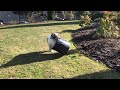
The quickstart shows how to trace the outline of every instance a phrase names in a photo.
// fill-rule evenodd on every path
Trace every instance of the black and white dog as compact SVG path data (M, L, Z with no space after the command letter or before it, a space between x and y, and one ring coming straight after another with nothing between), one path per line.
M52 52L53 52L52 48L55 46L56 42L59 37L58 38L58 33L53 33L47 37L48 47L49 45L49 51Z
M65 40L63 40L63 39L59 37L58 33L53 33L47 37L48 47L49 45L49 51L52 52L54 51L52 50L54 50L62 54L63 55L65 55L69 49L70 47L70 43Z

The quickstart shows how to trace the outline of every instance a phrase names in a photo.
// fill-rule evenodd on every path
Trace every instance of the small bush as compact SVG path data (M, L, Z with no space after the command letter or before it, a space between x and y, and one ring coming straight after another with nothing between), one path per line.
M100 25L97 29L96 34L98 37L111 37L115 38L119 36L119 30L118 26L116 26L114 22L110 20L109 15L107 14L105 14L103 18L100 19L99 24Z
M92 20L91 20L90 16L86 15L85 16L81 16L80 19L79 26L83 27L91 25Z

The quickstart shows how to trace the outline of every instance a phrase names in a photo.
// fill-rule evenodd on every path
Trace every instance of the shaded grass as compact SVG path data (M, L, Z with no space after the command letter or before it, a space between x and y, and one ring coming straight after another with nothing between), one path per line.
M6 29L19 28L32 27L36 27L45 26L49 26L62 25L68 25L75 24L79 24L79 21L75 20L77 21L67 21L61 22L63 21L55 22L50 23L52 22L48 23L44 23L38 24L24 24L16 25L12 25L5 27L0 28L1 29Z
M110 69L105 66L101 63L96 62L83 55L77 50L76 49L71 41L71 33L75 31L74 30L79 28L79 25L75 22L71 23L71 21L67 21L67 23L63 21L59 22L53 22L51 25L51 22L46 23L42 24L41 23L18 25L14 25L17 27L7 28L12 26L6 26L0 27L0 66L1 64L0 71L0 78L19 78L17 79L25 78L29 79L33 78L34 79L39 78L44 79L53 79L70 78L78 76L82 76L88 74L88 75L93 73L110 70ZM53 32L58 32L60 36L68 41L70 41L71 45L70 50L67 55L61 56L59 53L55 52L53 53L47 52L48 49L46 37ZM108 74L105 76L100 73L101 75L100 79L101 78L106 78L110 76L110 78L120 78L119 73L115 72L109 72L112 74ZM94 76L89 77L95 79L97 75L98 77L98 73ZM80 77L83 78L88 78L86 77ZM116 76L116 77L113 76L117 75Z
M33 52L25 54L23 54L16 56L11 60L5 64L1 66L0 67L1 68L5 68L11 66L19 65L28 64L35 62L39 62L48 60L52 60L57 59L61 57L62 57L62 55L58 53L48 54L50 53L46 54L48 53L44 53L49 51L44 51L42 52ZM77 53L77 51L72 49L71 51L70 49L66 55Z
M112 79L112 78L116 79L120 79L119 75L120 77L120 73L112 70L106 70L104 71L105 70L101 71L89 74L82 75L76 76L70 79L84 79L82 78L90 79L94 79L92 78L97 79L102 79L100 78L105 79Z

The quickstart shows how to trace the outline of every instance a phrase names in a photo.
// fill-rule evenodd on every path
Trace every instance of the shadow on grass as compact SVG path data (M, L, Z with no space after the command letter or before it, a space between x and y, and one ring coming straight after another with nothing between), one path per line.
M33 52L25 54L23 54L16 56L11 60L5 64L0 67L1 68L5 68L11 66L19 65L28 64L35 62L39 62L48 60L52 60L57 59L61 57L62 57L62 55L58 53L47 54L43 54L48 51L44 51L42 52ZM76 50L72 49L71 51L70 49L66 55L73 54L79 52Z
M79 28L76 30L69 29L65 30L64 30L61 32L59 33L74 33L80 31L87 31L91 30L96 31L96 28L98 27L88 26L90 27Z
M61 32L59 33L73 33L77 31L75 30L69 29L71 30L64 30Z
M6 29L19 28L32 27L36 27L45 26L49 26L62 25L68 25L75 24L79 24L79 21L70 21L68 22L57 22L53 23L55 22L51 23L47 23L43 24L45 23L41 24L27 24L21 25L9 26L0 28L1 29Z
M102 71L89 74L82 75L71 78L69 79L120 79L120 73L112 70L105 70L107 71Z

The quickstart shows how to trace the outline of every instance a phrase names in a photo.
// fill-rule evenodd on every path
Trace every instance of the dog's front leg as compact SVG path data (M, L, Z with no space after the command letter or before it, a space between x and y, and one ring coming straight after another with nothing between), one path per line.
M49 47L49 52L53 52L53 51L51 47Z

